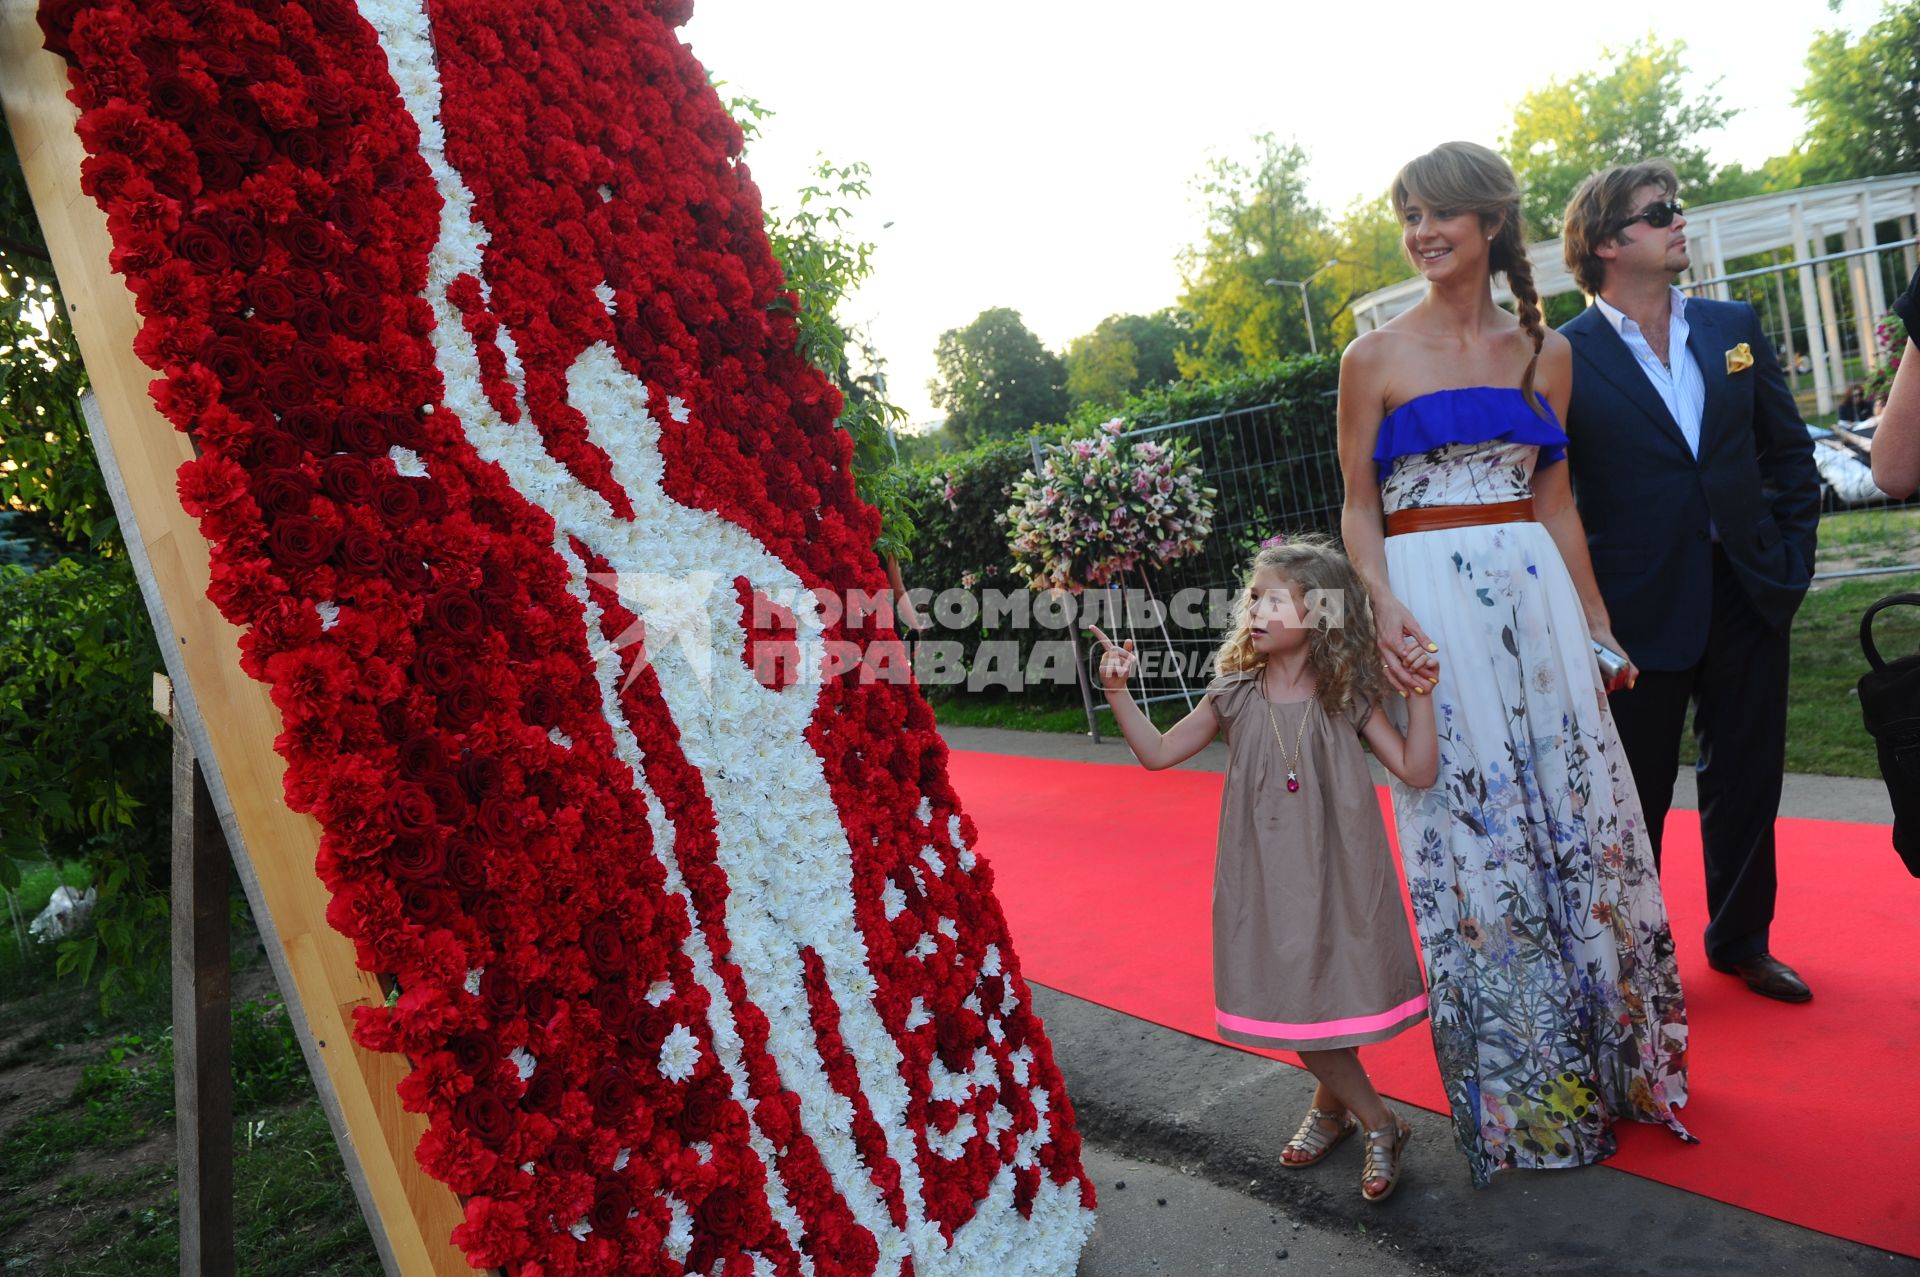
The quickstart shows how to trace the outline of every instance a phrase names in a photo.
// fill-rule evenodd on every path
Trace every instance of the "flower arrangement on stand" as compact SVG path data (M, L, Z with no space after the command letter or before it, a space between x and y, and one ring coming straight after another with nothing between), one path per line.
M1096 435L1044 447L1040 472L1028 471L1012 489L1013 503L1006 515L1014 567L1037 589L1082 590L1107 586L1137 567L1159 569L1202 549L1212 528L1214 489L1205 487L1193 444L1181 438L1123 443L1124 423L1117 417L1101 424Z

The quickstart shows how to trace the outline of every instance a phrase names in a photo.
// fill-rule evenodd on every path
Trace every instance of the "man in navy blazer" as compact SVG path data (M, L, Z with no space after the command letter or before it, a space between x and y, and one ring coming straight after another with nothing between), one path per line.
M1573 346L1574 374L1567 422L1570 472L1596 575L1616 636L1639 672L1632 686L1611 694L1612 712L1644 807L1657 865L1679 759L1679 744L1688 705L1694 705L1697 780L1709 910L1705 949L1712 968L1738 975L1757 993L1792 1003L1810 999L1808 986L1769 950L1776 889L1774 824L1784 777L1789 627L1809 584L1815 553L1820 488L1809 436L1757 315L1750 305L1685 296L1672 283L1689 264L1674 169L1655 161L1611 168L1586 179L1568 205L1563 242L1568 265L1594 304L1561 329Z

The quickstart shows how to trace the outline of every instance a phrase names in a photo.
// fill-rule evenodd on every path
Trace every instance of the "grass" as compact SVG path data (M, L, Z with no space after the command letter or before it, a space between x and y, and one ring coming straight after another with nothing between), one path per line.
M1859 643L1859 620L1870 603L1891 593L1920 591L1920 573L1857 579L1830 584L1810 593L1794 624L1790 681L1787 758L1789 771L1876 778L1879 774L1873 742L1863 727L1855 685L1868 667ZM1876 641L1884 658L1920 652L1920 609L1906 608L1884 612L1875 625Z
M16 978L0 984L0 1096L36 1082L26 1112L0 1107L0 1272L23 1271L62 1277L111 1277L179 1271L179 1214L171 1134L174 1101L170 995L164 984L104 1017L95 998L70 979L55 981L49 952L37 943L22 953L11 934L0 935L0 967ZM236 1254L238 1271L270 1277L369 1277L382 1271L290 1023L276 995L233 1008ZM239 972L253 971L253 986L269 986L248 928L235 934Z
M1867 667L1857 639L1860 616L1874 600L1899 591L1920 591L1920 573L1863 578L1830 583L1810 592L1794 623L1790 676L1787 766L1793 772L1872 778L1880 777L1873 743L1863 727L1854 686ZM1081 706L1007 696L990 698L949 697L932 701L936 718L942 726L973 726L1062 733L1085 733L1087 720ZM1920 616L1911 608L1885 614L1876 626L1881 652L1888 658L1920 651ZM1148 706L1153 721L1163 730L1185 715L1185 704L1175 701ZM1920 510L1887 512L1912 527L1915 548L1920 548ZM1102 734L1113 731L1112 714L1099 713ZM1823 540L1837 521L1829 519L1822 529ZM1859 544L1869 544L1863 532Z

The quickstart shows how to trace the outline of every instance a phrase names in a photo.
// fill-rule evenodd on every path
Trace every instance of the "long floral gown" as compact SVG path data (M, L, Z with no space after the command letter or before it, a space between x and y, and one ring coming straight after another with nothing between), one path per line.
M1431 789L1392 788L1401 849L1430 988L1431 1029L1458 1139L1477 1187L1499 1169L1567 1167L1599 1161L1615 1151L1614 1118L1659 1122L1691 1141L1673 1110L1686 1101L1686 1019L1671 935L1639 799L1606 702L1583 610L1562 558L1543 524L1522 522L1430 531L1387 538L1386 556L1392 589L1439 648L1442 672L1436 696L1440 776ZM1512 501L1530 495L1534 466L1560 462L1566 437L1556 422L1536 414L1516 389L1481 387L1422 395L1387 417L1378 449L1385 510Z

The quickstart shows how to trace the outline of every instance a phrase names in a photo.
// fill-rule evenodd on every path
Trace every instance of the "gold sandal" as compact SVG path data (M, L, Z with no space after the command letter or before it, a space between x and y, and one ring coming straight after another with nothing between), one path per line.
M1316 1164L1329 1154L1360 1126L1350 1113L1332 1114L1311 1106L1294 1136L1283 1145L1283 1151L1296 1150L1310 1155L1302 1160L1280 1159L1282 1166L1289 1169L1299 1169ZM1326 1123L1337 1123L1337 1129L1331 1134L1327 1133Z
M1380 1202L1390 1196L1397 1186L1403 1164L1404 1152L1412 1134L1410 1126L1396 1118L1393 1127L1366 1131L1364 1144L1365 1154L1361 1171L1362 1197L1371 1202ZM1385 1182L1385 1187L1376 1194L1368 1191L1368 1185L1376 1180Z

